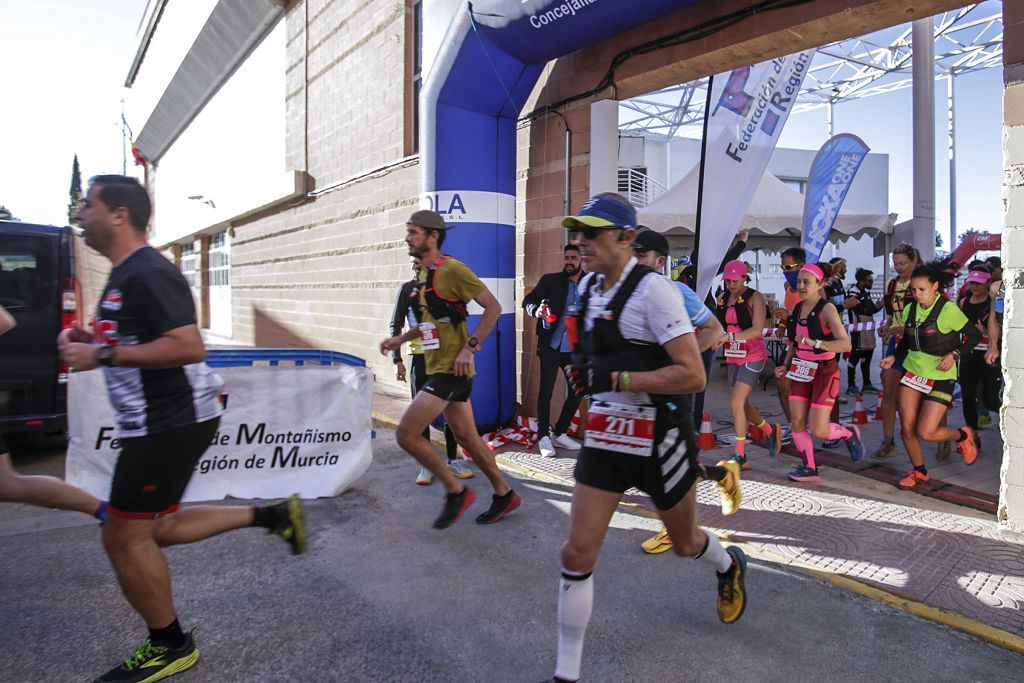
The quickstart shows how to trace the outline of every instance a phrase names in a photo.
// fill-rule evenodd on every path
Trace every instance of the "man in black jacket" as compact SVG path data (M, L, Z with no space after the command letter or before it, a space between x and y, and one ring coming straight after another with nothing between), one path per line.
M573 451L580 450L580 444L565 434L579 405L579 398L569 387L565 368L570 365L570 346L564 322L566 309L577 302L577 285L582 275L579 249L575 244L568 244L563 251L563 271L543 275L531 293L525 297L523 305L526 314L537 318L536 331L538 338L537 353L540 359L540 383L537 402L539 445L541 454L547 457L554 457L556 445ZM566 378L566 399L555 427L553 439L550 434L550 402L559 369Z

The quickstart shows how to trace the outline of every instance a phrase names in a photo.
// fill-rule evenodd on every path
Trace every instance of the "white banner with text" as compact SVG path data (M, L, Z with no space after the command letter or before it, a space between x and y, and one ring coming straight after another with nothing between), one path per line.
M182 501L209 501L227 497L268 499L284 497L296 493L305 498L336 496L348 488L366 471L372 459L371 441L372 429L371 406L373 375L369 368L353 366L259 367L215 368L224 383L226 407L217 433L196 468ZM68 391L68 444L66 472L68 482L106 500L109 495L111 478L120 447L103 372L71 373Z

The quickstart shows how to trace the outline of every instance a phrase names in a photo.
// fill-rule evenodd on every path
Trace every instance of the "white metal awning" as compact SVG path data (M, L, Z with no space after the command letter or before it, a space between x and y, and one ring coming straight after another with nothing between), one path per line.
M219 0L216 6L171 80L135 141L136 147L150 163L157 163L176 140L243 62L271 31L284 14L284 0Z

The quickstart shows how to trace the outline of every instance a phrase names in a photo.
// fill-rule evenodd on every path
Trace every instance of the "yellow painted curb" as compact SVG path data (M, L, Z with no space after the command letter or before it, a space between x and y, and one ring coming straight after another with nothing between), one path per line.
M1024 654L1024 638L952 611L931 606L903 595L871 585L854 578L830 573L791 561L758 545L743 541L732 541L738 545L745 547L754 559L785 566L817 579L829 582L836 586L919 617L945 625L1017 653ZM573 482L562 477L495 455L497 462L505 469L526 477L558 483L571 487ZM631 513L654 519L660 519L656 513L639 504L624 502L619 506L628 509ZM394 428L398 423L392 418L373 412L373 419L379 426Z

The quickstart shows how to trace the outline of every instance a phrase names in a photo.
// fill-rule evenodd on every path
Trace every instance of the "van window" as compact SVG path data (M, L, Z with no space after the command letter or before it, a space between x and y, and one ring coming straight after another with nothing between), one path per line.
M0 235L0 305L11 311L34 311L48 306L54 291L53 282L53 267L49 240L35 237Z

